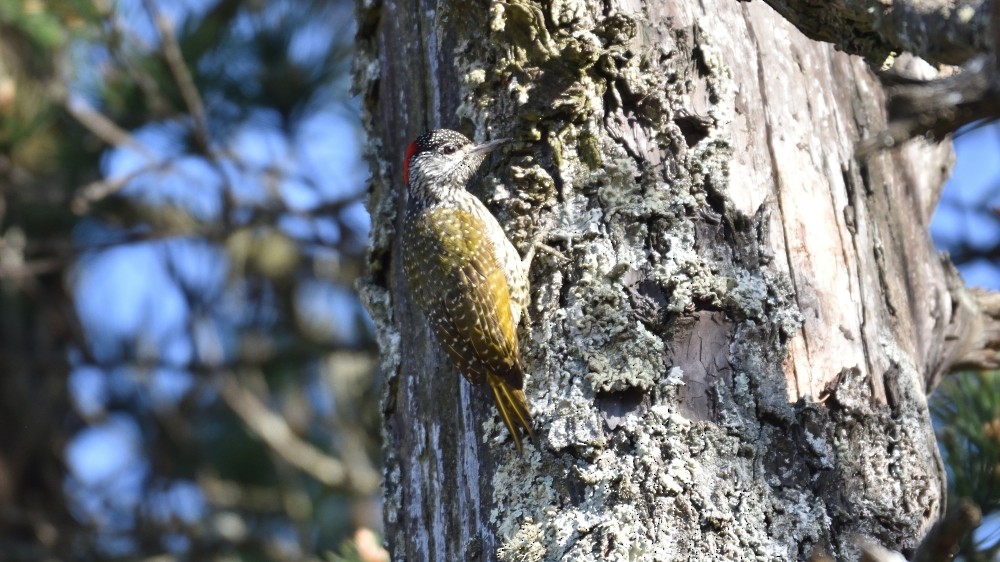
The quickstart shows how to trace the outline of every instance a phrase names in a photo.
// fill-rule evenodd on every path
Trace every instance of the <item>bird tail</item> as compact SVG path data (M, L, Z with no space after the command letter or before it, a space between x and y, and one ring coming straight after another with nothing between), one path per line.
M519 453L523 452L520 432L518 426L526 431L531 441L537 445L537 441L533 428L532 420L523 391L517 388L501 377L492 375L487 377L497 407L501 417L513 437Z

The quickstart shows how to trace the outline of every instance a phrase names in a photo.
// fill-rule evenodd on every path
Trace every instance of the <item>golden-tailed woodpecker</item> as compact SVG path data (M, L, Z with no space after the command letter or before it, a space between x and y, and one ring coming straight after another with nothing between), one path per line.
M532 421L523 390L524 375L520 359L516 327L528 300L527 271L518 253L495 218L480 200L465 189L488 153L503 143L503 139L476 145L460 133L443 129L423 134L408 146L404 168L407 198L402 234L402 255L404 272L416 303L425 315L438 342L465 378L475 385L488 385L500 414L517 447L521 451L520 427L535 441Z

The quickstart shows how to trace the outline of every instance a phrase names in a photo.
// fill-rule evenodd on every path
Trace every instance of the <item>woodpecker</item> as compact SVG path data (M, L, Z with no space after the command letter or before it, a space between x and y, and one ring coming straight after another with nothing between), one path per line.
M498 222L481 201L465 189L488 153L506 141L502 139L477 145L458 132L442 129L423 134L408 146L404 166L404 181L407 187L407 199L402 233L403 269L414 299L426 317L438 342L464 377L473 384L489 386L501 417L512 436L519 453L522 449L520 427L536 442L532 421L523 390L524 375L520 359L516 329L529 295L526 266Z

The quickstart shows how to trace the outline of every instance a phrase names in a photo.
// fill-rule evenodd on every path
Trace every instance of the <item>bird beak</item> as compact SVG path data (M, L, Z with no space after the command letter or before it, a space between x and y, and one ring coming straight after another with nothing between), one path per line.
M497 139L481 144L477 145L470 150L468 154L489 153L501 145L510 141L512 139L506 138L500 138L502 139Z

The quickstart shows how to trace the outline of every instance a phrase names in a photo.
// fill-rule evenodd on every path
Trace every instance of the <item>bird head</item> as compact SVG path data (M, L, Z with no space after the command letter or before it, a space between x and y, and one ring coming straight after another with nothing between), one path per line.
M411 190L429 190L433 192L440 190L464 189L486 156L490 152L509 139L499 139L476 145L461 133L446 129L439 129L421 135L408 146L404 168L404 181Z

